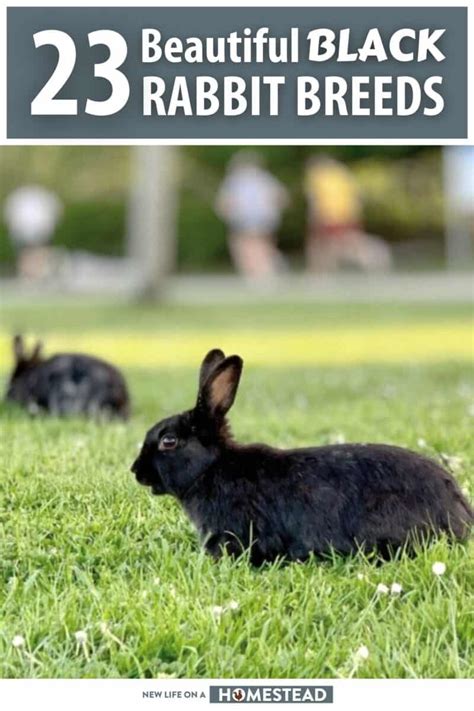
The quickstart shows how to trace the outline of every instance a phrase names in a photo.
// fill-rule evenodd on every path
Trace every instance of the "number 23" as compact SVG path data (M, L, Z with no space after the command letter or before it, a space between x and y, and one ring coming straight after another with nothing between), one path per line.
M54 45L58 51L58 61L53 73L31 103L31 115L78 115L78 101L74 99L61 99L55 98L72 74L76 60L76 46L70 35L63 31L51 29L38 32L33 35L34 44L36 48L46 45ZM106 100L98 101L87 98L85 106L85 113L96 116L108 116L119 112L127 103L130 93L130 87L127 77L119 70L127 56L127 44L122 35L115 31L103 29L88 33L89 46L94 46L100 44L106 45L109 50L109 57L103 62L94 64L94 76L107 80L111 86L111 94Z

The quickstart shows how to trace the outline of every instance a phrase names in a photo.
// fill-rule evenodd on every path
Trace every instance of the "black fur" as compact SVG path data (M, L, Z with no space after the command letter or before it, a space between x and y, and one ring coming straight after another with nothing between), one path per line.
M380 444L345 444L280 451L262 444L240 445L233 440L225 417L234 400L243 364L238 356L224 357L222 351L214 350L207 355L201 368L196 408L159 422L148 432L141 452L131 468L139 482L150 487L154 494L171 494L178 499L196 526L207 551L217 558L224 549L236 555L249 548L251 561L257 565L280 557L290 560L303 560L311 554L324 555L332 550L349 555L357 550L376 551L384 556L405 545L443 532L456 539L467 538L473 519L473 512L453 477L434 461L406 449Z
M92 356L80 354L58 354L46 359L41 357L41 344L38 342L30 355L26 354L22 337L16 336L13 343L14 347L15 363L6 392L6 399L18 403L32 412L47 412L58 416L75 415L98 416L115 416L125 419L129 416L130 403L126 383L121 373L113 366L106 362Z

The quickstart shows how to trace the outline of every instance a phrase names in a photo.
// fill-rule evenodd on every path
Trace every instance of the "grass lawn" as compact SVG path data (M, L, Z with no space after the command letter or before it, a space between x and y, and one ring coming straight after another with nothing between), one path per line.
M128 424L33 418L18 410L2 405L0 496L0 677L468 677L474 674L474 584L473 543L449 547L443 539L412 558L403 557L378 567L362 557L251 569L244 560L212 562L199 549L194 531L177 504L169 498L152 496L135 482L129 468L146 429L163 416L189 407L194 402L198 362L208 347L220 346L240 353L247 362L241 387L231 418L235 434L244 441L261 440L285 447L349 440L397 443L448 460L462 486L474 493L472 427L474 412L471 310L469 306L297 305L221 307L150 307L91 302L56 304L10 304L2 309L0 329L0 364L2 380L9 368L9 338L14 329L44 336L48 350L79 348L112 358L124 368L132 394L135 413ZM401 595L377 593L378 583L402 585ZM439 560L447 565L444 576L434 576L431 565ZM357 658L356 651L364 644L370 651L367 659ZM19 648L11 644L17 634L26 640ZM77 631L86 632L86 642L76 641Z

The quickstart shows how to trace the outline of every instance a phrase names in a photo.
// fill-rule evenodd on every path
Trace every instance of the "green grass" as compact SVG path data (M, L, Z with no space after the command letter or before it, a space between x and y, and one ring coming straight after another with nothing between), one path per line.
M4 330L29 329L41 334L45 331L93 329L110 329L131 332L149 329L151 334L156 328L182 331L192 330L198 327L211 327L217 330L238 327L270 328L283 326L287 328L311 327L326 328L351 325L378 327L382 324L409 324L421 321L432 322L449 319L472 319L473 314L472 305L467 303L456 304L448 303L443 304L419 303L412 305L393 303L346 303L342 305L334 303L321 304L309 302L281 303L273 306L263 303L222 305L189 305L185 307L174 304L135 304L106 302L92 298L79 298L66 295L60 299L62 306L58 308L57 299L31 299L9 300L3 299L4 305L0 305L1 324Z
M244 560L213 562L200 551L193 529L176 503L168 497L153 497L135 482L128 469L147 428L162 416L189 407L195 398L196 368L171 364L153 369L125 367L135 406L130 424L100 424L80 420L34 419L13 408L2 406L0 497L0 677L341 677L468 677L474 674L474 573L472 544L451 546L441 539L414 558L403 557L378 567L362 557L251 569ZM467 361L377 363L368 346L367 362L336 367L315 363L313 367L293 365L283 349L279 368L248 363L231 420L236 436L246 442L256 439L282 446L321 444L339 439L398 443L438 457L443 454L462 458L456 475L463 487L473 488L472 406L474 395L472 364ZM320 328L348 325L374 328L468 317L468 307L302 307L304 313L289 306L245 308L129 308L66 306L57 314L46 305L8 307L2 317L4 335L16 327L46 334L80 331L84 334L120 328L133 340L135 330L192 331L202 322L217 338L230 328L237 343L240 329L264 332L278 326ZM376 594L377 584L399 582L405 591L399 596ZM447 563L445 576L435 577L430 566L438 560ZM369 659L357 662L355 653L362 644L369 648ZM87 633L87 644L80 645L73 634L81 629ZM216 617L214 606L227 607L232 600L239 604ZM11 642L16 634L25 637L25 645L16 649Z

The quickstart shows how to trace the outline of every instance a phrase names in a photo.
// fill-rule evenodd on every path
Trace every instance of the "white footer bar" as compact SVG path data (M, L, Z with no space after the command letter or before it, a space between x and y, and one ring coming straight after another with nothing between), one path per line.
M54 680L0 680L1 708L6 711L30 708L39 711L69 711L111 708L115 711L131 711L146 709L216 709L222 706L262 705L267 709L279 706L286 708L309 703L320 705L323 709L343 711L407 711L418 708L428 708L432 711L445 711L452 708L473 709L474 680L398 680L394 679L380 680L357 679L353 680L280 680L272 679L202 680L167 679L133 680L124 679L110 680Z

